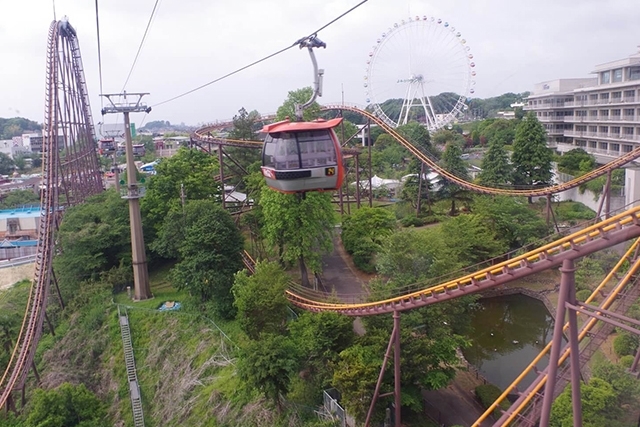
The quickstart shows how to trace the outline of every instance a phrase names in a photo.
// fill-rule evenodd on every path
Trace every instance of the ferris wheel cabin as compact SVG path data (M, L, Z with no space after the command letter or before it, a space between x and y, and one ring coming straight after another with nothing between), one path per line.
M341 123L342 118L336 118L328 121L320 119L312 122L293 122L287 120L264 126L262 131L267 134L264 142L262 156L262 172L268 186L273 189L285 193L295 193L311 191L326 191L338 189L342 184L344 173L340 143L333 129Z

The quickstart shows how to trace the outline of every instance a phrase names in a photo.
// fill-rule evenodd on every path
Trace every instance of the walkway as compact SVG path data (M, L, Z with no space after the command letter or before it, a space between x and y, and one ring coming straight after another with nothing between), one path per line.
M333 244L334 248L331 254L324 256L322 261L323 265L323 272L321 276L322 284L325 291L329 293L334 292L338 295L339 299L344 302L359 302L364 300L367 292L368 275L357 271L353 265L349 256L346 252L338 235L333 237Z

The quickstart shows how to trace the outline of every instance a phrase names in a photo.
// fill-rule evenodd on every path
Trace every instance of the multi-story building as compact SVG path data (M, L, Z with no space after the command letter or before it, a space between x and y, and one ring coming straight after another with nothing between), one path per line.
M625 59L610 62L596 66L593 72L597 77L589 79L562 79L536 84L532 95L528 99L524 109L534 111L539 120L544 123L548 133L549 146L561 152L566 152L579 146L594 155L600 163L605 163L640 146L640 52Z
M534 111L547 130L548 145L559 152L566 152L576 148L581 148L593 155L599 163L604 164L622 155L640 147L640 51L627 58L597 65L592 73L596 77L589 79L561 79L537 84L532 94L527 100L525 110ZM640 160L627 166L625 181L627 204L640 199Z

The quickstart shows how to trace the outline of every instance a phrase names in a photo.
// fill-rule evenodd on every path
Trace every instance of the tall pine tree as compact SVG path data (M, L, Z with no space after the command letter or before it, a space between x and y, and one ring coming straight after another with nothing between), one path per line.
M508 154L501 139L496 139L490 143L488 150L482 161L482 171L478 177L479 181L482 185L495 186L512 183L513 177L513 167L509 160Z
M519 185L544 187L551 183L552 175L552 151L547 147L546 138L546 132L543 126L537 119L534 114L529 112L517 127L513 147L512 161L514 166L514 184Z

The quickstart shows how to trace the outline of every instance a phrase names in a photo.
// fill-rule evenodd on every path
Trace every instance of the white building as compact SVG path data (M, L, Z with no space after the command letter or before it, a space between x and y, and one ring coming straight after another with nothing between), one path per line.
M561 152L566 152L576 148L581 148L595 156L598 163L604 164L640 146L640 51L627 58L597 65L592 72L596 76L589 79L560 79L537 84L528 100L524 110L534 111L547 130L549 147ZM640 161L631 163L626 169L625 187L627 203L640 199Z

